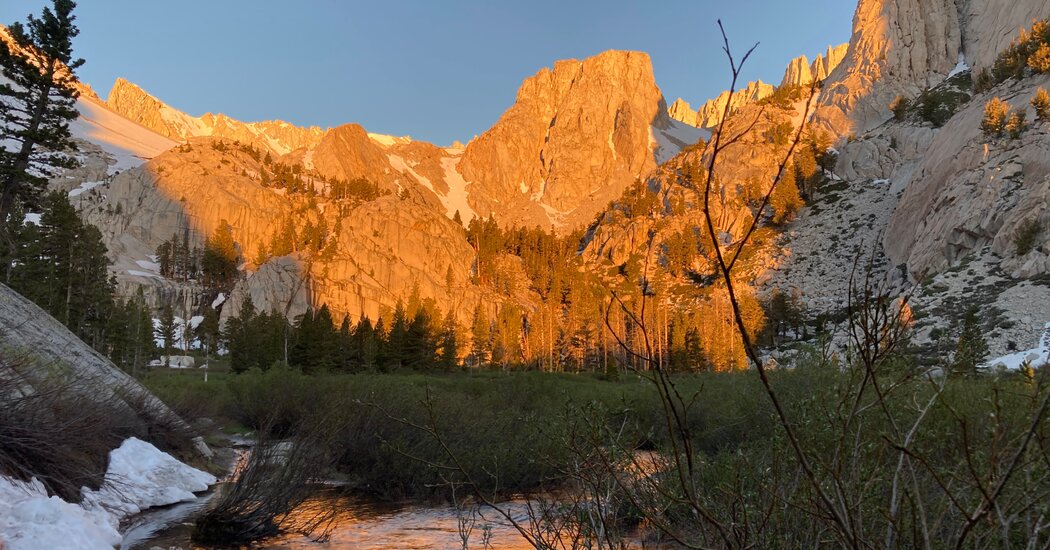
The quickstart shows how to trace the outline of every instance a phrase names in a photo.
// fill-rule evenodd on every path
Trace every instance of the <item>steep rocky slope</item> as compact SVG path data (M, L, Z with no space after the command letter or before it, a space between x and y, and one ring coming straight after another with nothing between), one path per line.
M1046 3L1041 0L998 0L991 2L972 2L961 0L861 0L854 17L853 32L844 60L828 77L815 118L815 123L841 137L862 134L882 124L892 116L888 105L899 95L914 97L921 91L941 83L955 67L965 63L977 73L990 68L999 52L1006 47L1022 27L1029 26L1034 19L1048 16Z
M1030 122L1017 138L987 136L980 130L985 102L997 96L1032 118L1028 103L1038 87L1050 85L1050 78L1040 75L1012 78L976 94L969 82L993 65L997 56L1032 18L1050 15L1043 1L999 2L979 6L962 2L913 3L907 0L861 1L847 58L826 81L814 119L816 127L834 132L841 138L835 174L843 180L805 211L791 231L772 284L789 287L816 310L842 308L848 291L841 274L858 252L875 255L877 270L898 292L912 292L918 319L916 342L936 347L968 308L977 307L994 356L1039 338L1050 311L1050 295L1043 282L1050 266L1045 234L1050 166L1050 131L1045 123ZM1030 250L1019 250L1015 241L1025 225L1041 228ZM891 115L888 104L900 94L913 105L897 119ZM940 121L928 106L943 110Z
M745 106L756 102L772 95L776 87L760 81L748 82L746 86L730 95L727 90L715 98L708 100L695 111L691 109L691 105L680 97L668 108L668 113L671 118L690 125L702 128L712 128L720 122L725 112L726 103L730 104L730 112L737 112ZM799 56L789 62L780 86L786 88L802 86L808 86L815 81L824 81L844 58L848 48L848 43L835 46L830 46L810 64L806 56Z
M213 136L254 144L278 154L285 154L297 149L312 147L320 141L324 131L318 127L301 128L279 120L248 123L244 123L221 114L207 113L200 117L194 117L174 109L123 78L117 78L105 102L113 111L139 124L173 140L183 141L192 137Z
M690 125L702 128L711 128L715 126L722 120L727 102L730 104L730 111L735 112L747 105L758 101L772 94L776 87L760 81L749 82L746 87L730 94L727 90L714 99L708 100L696 111L692 110L689 103L679 97L669 108L668 113L671 118Z
M155 425L169 425L193 434L192 428L162 402L135 380L98 352L86 344L39 307L4 285L0 283L0 348L5 353L4 360L11 361L2 372L15 378L0 380L1 392L32 393L35 379L43 370L63 374L72 382L71 390L81 392L87 398L126 408L129 412ZM24 353L36 367L22 372L14 364L18 355ZM211 457L211 451L200 436L192 440L202 456Z
M470 204L483 217L491 213L505 224L577 227L590 221L599 210L622 193L626 186L683 147L696 142L703 134L668 118L662 95L654 82L650 58L642 52L609 51L585 60L560 61L524 81L514 104L491 129L468 144L458 167L470 186Z
M170 283L149 269L151 255L163 241L186 233L197 244L226 222L245 259L253 258L284 224L322 223L331 230L334 252L322 261L306 254L272 259L234 291L235 298L251 292L257 307L265 310L276 309L294 317L311 305L328 304L337 314L377 316L417 286L422 296L435 299L446 310L453 301L472 308L476 299L469 289L453 293L447 283L466 281L473 255L460 229L432 205L411 193L389 194L365 203L339 203L306 195L290 195L286 190L269 187L261 182L262 162L247 149L228 147L217 138L195 138L141 166L112 177L107 184L88 190L78 202L83 215L102 230L112 254L118 258L118 279L134 279L144 286L160 289L156 300L170 299ZM212 298L196 294L185 307L192 311L200 308ZM234 300L223 316L239 308L240 300Z

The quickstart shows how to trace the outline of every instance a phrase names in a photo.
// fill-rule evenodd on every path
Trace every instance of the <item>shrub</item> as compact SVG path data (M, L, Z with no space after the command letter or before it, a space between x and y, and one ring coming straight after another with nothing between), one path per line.
M974 74L976 75L973 78L973 84L975 92L982 93L991 89L996 83L991 73L986 68Z
M1037 238L1042 229L1041 223L1035 219L1028 219L1021 224L1016 231L1014 239L1015 251L1018 256L1024 256L1033 249L1037 241Z
M47 487L48 491L72 502L80 502L82 486L98 488L103 480L109 452L131 435L145 436L145 428L130 409L115 396L91 390L99 383L62 364L42 364L28 353L0 347L0 474L24 481L37 478Z
M1031 104L1035 110L1037 119L1044 122L1050 122L1050 95L1045 88L1040 87L1031 101Z
M993 136L1001 136L1006 128L1006 122L1009 111L1009 104L997 97L995 97L987 102L984 109L984 117L981 124L981 128L986 135Z
M1027 63L1032 70L1039 73L1050 72L1050 45L1046 44L1042 44L1034 53L1029 56Z
M1026 127L1026 111L1022 108L1011 113L1007 119L1005 126L1005 128L1012 140L1013 139L1018 139L1021 135Z
M904 121L906 117L909 104L907 98L899 94L890 104L890 108L893 113L894 117L897 121Z

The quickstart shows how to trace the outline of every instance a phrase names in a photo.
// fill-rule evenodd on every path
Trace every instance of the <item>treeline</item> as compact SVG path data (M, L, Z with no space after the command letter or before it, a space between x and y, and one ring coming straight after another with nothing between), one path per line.
M4 283L37 304L92 347L105 354L121 367L130 370L145 362L155 351L150 310L141 295L123 300L115 297L115 282L108 272L109 262L101 234L97 228L82 221L64 193L54 191L44 198L38 224L19 211L10 216L4 232L14 240L11 247L0 248L0 266L4 266Z
M259 312L249 296L242 304L238 315L230 318L221 336L229 352L232 371L240 373L254 368L265 370L276 364L284 363L305 373L336 372L390 372L402 370L435 371L451 371L461 366L460 355L462 340L458 326L451 311L443 316L432 301L421 301L416 293L407 305L399 301L388 322L380 318L374 323L366 316L354 323L345 315L337 328L327 305L309 310L290 324L280 311Z

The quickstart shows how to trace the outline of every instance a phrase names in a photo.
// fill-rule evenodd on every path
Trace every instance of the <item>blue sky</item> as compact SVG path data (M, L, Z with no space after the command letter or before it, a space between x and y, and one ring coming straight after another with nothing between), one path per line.
M78 74L104 97L118 75L131 80L166 102L193 115L218 111L242 120L283 119L296 124L327 127L357 121L371 132L411 136L443 145L484 132L512 104L521 81L557 59L586 57L608 49L644 50L652 56L656 81L669 103L681 95L694 105L726 88L728 76L715 20L722 18L735 50L741 53L756 41L761 43L743 77L779 83L788 59L801 54L812 56L849 38L855 2L849 0L611 1L531 0L516 1L454 0L312 1L183 0L165 3L150 0L81 0L77 12L81 34L74 46L87 63ZM44 0L2 0L0 22L9 23L41 10Z

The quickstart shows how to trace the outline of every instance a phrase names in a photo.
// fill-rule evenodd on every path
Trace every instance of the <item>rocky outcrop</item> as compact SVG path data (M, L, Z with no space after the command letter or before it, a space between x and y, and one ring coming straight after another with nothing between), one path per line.
M523 81L515 103L492 128L469 143L459 164L459 171L470 184L470 206L482 217L493 213L503 224L554 225L569 229L587 223L609 201L620 196L625 186L654 169L657 163L658 140L676 125L667 115L663 98L655 83L649 56L642 52L608 51L583 61L563 60Z
M709 128L714 127L722 120L727 102L729 103L729 110L730 114L738 111L745 106L756 102L769 96L775 91L775 87L761 81L749 82L747 86L730 95L727 90L714 99L708 101L697 110L698 127Z
M172 108L134 84L122 78L117 78L107 98L107 104L112 110L149 129L177 141L184 141L192 137L213 136L251 144L278 155L283 155L295 150L315 146L321 139L324 131L317 127L301 128L282 121L269 121L245 123L220 114L207 113L200 117L194 117Z
M911 177L903 181L904 193L888 226L884 243L887 252L894 264L905 264L911 276L917 278L928 272L938 272L974 251L990 245L992 252L1008 260L1003 267L1026 277L1048 272L1050 262L1045 262L1048 251L1039 247L1018 259L1013 240L1025 222L1045 223L1050 217L1047 206L1050 196L1050 126L1037 122L1017 140L986 137L980 130L984 103L993 95L1000 96L1015 108L1025 109L1036 87L1050 85L1050 78L1042 77L1006 83L970 102L938 132L920 159Z
M289 319L294 319L307 311L313 305L308 280L308 268L295 256L285 256L271 259L258 268L254 273L238 282L230 296L223 305L219 321L223 327L229 318L240 314L242 306L249 297L257 311L278 311Z
M476 290L467 284L474 254L461 229L425 196L430 192L406 178L404 192L386 195L374 201L336 205L320 197L286 194L284 190L264 186L260 178L261 161L236 147L220 147L216 138L196 138L157 157L145 165L118 174L79 203L83 216L102 230L111 254L118 258L117 281L131 281L164 290L170 282L141 267L131 267L137 262L147 262L159 244L175 235L189 234L191 241L199 243L224 223L228 223L244 258L254 258L281 225L291 220L298 227L323 220L332 233L334 253L320 261L307 255L270 259L235 289L223 318L236 311L247 293L259 309L275 309L293 317L309 307L327 303L335 315L369 315L374 320L417 287L422 297L433 299L443 310L453 309L466 320L478 299ZM348 139L360 138L358 129L346 128Z
M862 134L880 125L890 118L889 104L899 95L912 98L923 90L938 85L962 60L977 72L989 68L997 55L1017 35L1019 28L1030 25L1033 19L1048 16L1044 0L996 0L988 2L969 2L962 0L861 0L854 17L853 33L844 60L830 75L822 92L814 118L816 124L840 137Z
M806 55L793 58L787 66L781 85L785 87L802 86L808 86L815 81L822 81L826 79L844 58L848 49L848 44L842 44L838 46L829 46L823 54L818 55L811 65Z
M39 307L6 286L0 283L0 352L4 353L7 360L13 360L19 353L25 353L37 367L21 374L17 369L5 369L5 374L16 376L18 380L0 380L3 389L24 388L17 391L31 391L35 375L44 369L67 377L73 382L72 389L84 392L84 396L117 406L122 405L151 424L172 426L193 434L193 429L144 387L101 354L79 339L64 326ZM193 439L197 450L205 457L211 457L211 451L200 436Z
M718 97L708 100L695 111L692 110L690 104L680 98L675 101L668 110L669 117L684 123L702 128L712 128L718 125L724 115L727 102L730 108L728 112L733 113L748 105L772 95L777 87L760 81L748 82L746 87L731 94L727 91L722 92ZM810 64L807 57L803 55L792 60L786 69L781 85L786 87L810 85L813 81L823 81L842 62L848 48L848 43L837 46L830 46Z
M692 109L691 105L682 98L678 98L668 107L668 115L673 119L692 126L700 127L701 123L697 111Z

